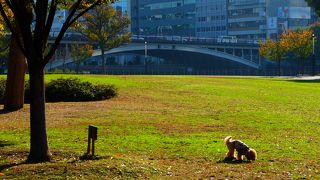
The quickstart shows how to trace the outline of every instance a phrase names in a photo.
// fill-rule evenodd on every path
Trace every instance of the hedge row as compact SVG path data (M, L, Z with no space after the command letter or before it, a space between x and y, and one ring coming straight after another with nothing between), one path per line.
M4 99L3 100L4 97L6 84L6 80L2 78L0 78L0 102L2 103Z
M70 102L91 101L95 101L109 99L113 97L117 96L117 89L112 85L106 85L102 84L96 85L89 82L84 82L77 78L58 78L60 79L53 80L46 84L46 102ZM6 80L4 79L0 79L0 101L3 102L5 88ZM30 97L30 92L29 83L30 82L26 81L25 86L25 101L28 102Z

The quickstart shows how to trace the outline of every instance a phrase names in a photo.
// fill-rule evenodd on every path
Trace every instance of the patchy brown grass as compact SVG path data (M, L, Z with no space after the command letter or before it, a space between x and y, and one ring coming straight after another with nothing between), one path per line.
M223 179L227 178L236 179L295 179L304 178L308 179L319 173L320 165L314 160L303 162L291 162L292 165L288 166L283 165L288 163L289 159L279 159L267 162L256 161L258 162L229 163L225 163L221 160L217 161L213 161L208 159L192 159L170 158L154 158L143 156L132 156L124 154L116 154L109 156L102 156L97 160L80 160L80 155L71 152L55 151L53 153L54 160L50 163L28 164L24 161L27 151L0 151L0 162L6 160L5 165L0 165L0 178L4 179L8 178L29 179L48 177L53 178L65 178L86 179L97 178L101 179L126 178L142 179L149 178L179 178L184 177L190 179Z
M27 108L25 108L18 111L12 112L7 112L3 110L0 113L0 121L1 123L0 130L7 129L24 129L29 127L29 117L28 113L29 109ZM3 106L0 106L0 109L3 109Z
M107 77L114 80L120 88L119 97L107 101L76 103L46 103L47 124L49 137L49 145L53 154L53 161L49 163L28 164L24 162L28 154L29 144L29 105L18 111L9 113L1 112L0 117L0 179L160 179L303 179L320 179L319 172L320 166L317 160L319 141L319 110L318 101L320 97L319 84L298 84L282 80L268 80L256 78L234 78L180 77L118 76L114 77ZM232 163L223 162L227 150L223 143L223 137L231 135L242 140L258 151L258 160L254 162ZM90 123L98 127L97 153L101 159L84 161L79 158L86 150L87 127ZM95 76L100 81L106 76ZM87 78L94 78L90 76L83 76Z
M47 177L51 179L62 178L88 179L97 178L101 179L110 178L145 178L150 177L154 174L157 174L157 171L152 172L154 169L147 163L142 164L131 159L130 160L115 156L107 156L99 157L99 160L80 160L80 155L75 154L70 152L54 151L53 154L54 159L50 162L46 163L29 164L24 161L24 157L28 153L25 151L2 151L0 154L0 162L4 160L8 163L4 165L0 165L0 179L12 178L35 179Z

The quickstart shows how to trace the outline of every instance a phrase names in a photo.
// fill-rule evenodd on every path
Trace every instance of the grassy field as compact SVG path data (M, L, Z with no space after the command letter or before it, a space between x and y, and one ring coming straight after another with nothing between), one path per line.
M105 76L81 75L81 79L97 83L113 84L119 88L119 97L110 100L96 102L74 103L46 103L49 144L55 161L49 163L33 164L25 164L29 146L29 105L17 112L8 113L0 112L0 179L19 178L31 179L36 178L73 178L77 179L122 178L191 178L268 179L294 179L298 178L315 179L320 179L319 148L320 136L320 83L316 81L296 81L288 79L243 77L168 76ZM254 162L232 163L223 162L227 149L223 143L223 138L228 135L242 140L258 152L258 160ZM79 160L86 150L87 134L87 128L90 123L98 127L98 139L96 145L96 151L100 159L96 160ZM62 75L47 75L46 80L56 79Z

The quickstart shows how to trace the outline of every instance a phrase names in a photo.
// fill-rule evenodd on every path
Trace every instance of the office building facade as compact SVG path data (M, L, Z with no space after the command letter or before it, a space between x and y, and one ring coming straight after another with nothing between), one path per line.
M228 18L228 35L232 36L236 36L240 38L251 39L255 39L276 38L278 34L285 32L289 29L303 28L313 23L314 19L314 13L304 0L228 0L227 4Z
M266 13L266 0L227 0L228 25L228 35L232 36L236 36L242 38L254 39L265 38Z
M131 31L137 35L149 35L164 36L168 35L177 36L191 36L211 38L222 36L234 36L245 39L264 39L269 37L273 38L284 31L291 29L303 28L313 23L315 18L315 14L304 0L156 0L131 0L127 2L132 21Z
M226 0L196 0L196 36L199 37L214 37L223 36L227 35L227 5Z
M284 0L280 1L276 0L270 0L266 1L267 13L267 18L266 31L267 37L275 38L279 34L285 32L289 29L296 30L294 29L304 28L314 23L317 19L316 14L312 8L308 7L307 3L303 0Z
M131 14L131 29L133 34L140 35L150 35L165 36L169 35L174 36L195 36L195 22L196 24L195 8L196 0L130 0Z

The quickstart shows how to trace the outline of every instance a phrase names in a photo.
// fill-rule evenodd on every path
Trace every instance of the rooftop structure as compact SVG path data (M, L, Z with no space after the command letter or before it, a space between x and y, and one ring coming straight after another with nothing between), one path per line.
M134 34L138 35L171 36L204 37L208 38L212 37L229 36L234 36L243 39L264 39L268 37L274 38L280 33L289 29L294 29L308 26L314 22L316 18L315 14L304 0L157 0L131 0L129 7L132 21L132 25L131 29Z
M195 25L196 21L195 12L195 4L196 0L138 0L131 0L131 18L132 20L131 29L134 34L141 35L139 34L148 35L164 35L187 36L195 36Z

